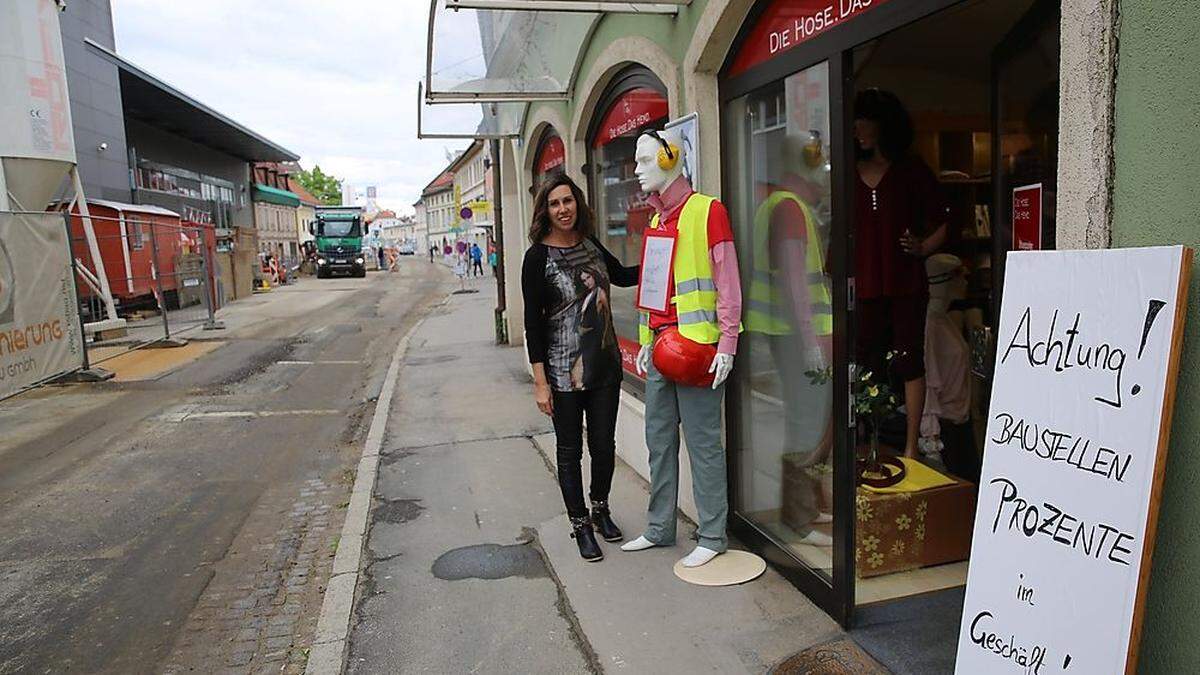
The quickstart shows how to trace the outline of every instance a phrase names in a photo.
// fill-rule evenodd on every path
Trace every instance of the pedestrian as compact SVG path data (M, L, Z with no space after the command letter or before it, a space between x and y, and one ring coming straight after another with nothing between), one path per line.
M628 288L638 284L638 267L625 267L594 237L595 219L579 187L563 173L547 181L536 194L529 236L532 244L524 256L521 283L525 306L524 321L528 355L534 374L534 397L539 410L552 418L555 431L558 480L580 555L590 563L604 558L594 536L597 530L606 541L619 541L624 537L611 517L608 501L615 461L615 430L623 368L611 313L610 284ZM591 456L590 515L584 501L581 467L585 416L589 451Z
M434 260L437 249L435 245L431 245L428 252L429 254L429 262L432 264Z
M472 263L472 276L483 276L482 261L483 254L481 249L476 242L471 247L470 252Z
M490 267L492 268L493 276L498 276L497 268L498 264L498 256L497 252L494 249L489 252L488 258Z
M379 244L377 247L377 252L378 266L380 270L384 270L386 266L385 259L385 253L383 245Z

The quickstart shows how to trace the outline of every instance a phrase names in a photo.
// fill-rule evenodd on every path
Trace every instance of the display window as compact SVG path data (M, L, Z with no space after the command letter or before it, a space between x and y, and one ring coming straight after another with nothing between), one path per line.
M1059 5L1049 0L915 0L905 3L845 3L775 0L755 9L728 58L721 77L723 186L735 225L743 282L745 332L728 401L732 528L832 615L849 626L857 609L920 594L944 592L961 603L984 440L1004 254L1012 248L1053 248L1058 105ZM946 634L957 635L957 612L944 614Z
M553 128L547 128L539 142L533 165L533 179L531 190L535 195L540 185L547 179L565 171L565 147L561 137Z
M597 232L611 252L626 265L638 265L642 245L642 234L649 223L654 211L641 191L635 175L635 149L638 136L647 129L661 129L667 121L669 111L664 86L645 68L633 67L620 74L603 97L589 134L591 205L597 216ZM634 363L638 350L638 318L635 303L636 289L613 288L613 319L621 349L623 365L631 379L638 380Z

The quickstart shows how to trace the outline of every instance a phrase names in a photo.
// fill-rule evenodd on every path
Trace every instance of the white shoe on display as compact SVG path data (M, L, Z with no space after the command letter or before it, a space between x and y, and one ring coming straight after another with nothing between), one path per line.
M622 551L631 552L645 550L657 546L657 544L648 540L644 536L640 536L635 539L624 544L620 547Z
M824 513L818 513L818 515L813 519L812 523L817 524L827 524L833 522L833 518L832 514Z
M824 533L817 530L813 530L800 539L800 543L816 546L825 547L832 546L833 542L832 537Z
M693 568L701 566L707 563L721 553L701 546L697 546L694 550L681 560L683 567Z

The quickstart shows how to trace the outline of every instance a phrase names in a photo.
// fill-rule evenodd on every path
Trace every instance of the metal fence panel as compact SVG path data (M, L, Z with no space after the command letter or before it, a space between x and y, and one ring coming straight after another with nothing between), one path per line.
M90 363L95 365L133 349L188 335L194 331L214 324L214 315L220 300L214 293L214 278L219 274L215 259L215 234L212 226L180 222L177 216L153 213L121 212L116 215L90 215L91 223L119 315L126 321L125 328L100 334L88 343ZM79 304L86 320L95 320L101 317L103 305L95 279L88 280L88 270L95 270L83 231L83 216L71 213L72 250L81 270Z
M0 399L82 367L85 358L67 231L62 216L56 213L0 212Z

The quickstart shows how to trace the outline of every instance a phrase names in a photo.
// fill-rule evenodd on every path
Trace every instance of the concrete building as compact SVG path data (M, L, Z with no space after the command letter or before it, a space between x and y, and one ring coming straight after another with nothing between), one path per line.
M173 210L192 222L211 224L224 230L254 225L250 203L250 162L258 160L295 160L297 156L164 82L116 53L110 0L72 0L60 17L80 175L87 196L120 202L151 204Z
M457 239L457 232L454 219L455 202L454 195L454 176L449 171L445 171L423 189L421 202L425 218L428 244L444 248L448 244L452 245Z
M1200 5L1146 0L911 0L901 3L829 3L837 21L797 0L695 0L661 14L508 12L502 18L477 14L486 68L457 82L433 80L428 96L494 95L497 87L527 101L497 102L479 123L461 129L462 138L499 138L506 277L519 279L533 187L551 171L564 171L584 188L600 222L598 237L627 264L636 264L651 210L633 180L633 148L640 133L678 122L688 134L693 186L722 199L730 214L745 280L753 269L756 213L768 186L786 183L810 189L817 234L830 252L825 264L833 305L833 387L814 393L801 424L811 434L832 428L835 440L819 482L833 516L830 546L801 543L806 526L789 520L802 486L783 429L797 414L784 405L795 376L775 364L765 338L743 335L725 410L732 530L847 627L885 607L919 630L897 632L923 652L940 654L925 673L951 669L966 562L878 574L869 567L879 551L861 551L855 534L863 530L854 463L856 439L847 397L856 322L848 293L857 281L851 227L859 181L854 172L853 104L859 93L875 87L895 92L912 116L915 152L934 173L956 238L945 246L965 263L972 295L983 317L970 336L980 363L971 386L987 400L991 355L988 346L1011 247L1012 189L1039 183L1043 200L1040 247L1054 249L1200 243L1190 179L1200 172L1200 76L1190 55L1200 54ZM1190 450L1200 436L1200 370L1190 367L1199 357L1200 298L1193 280L1188 329L1144 621L1138 673L1184 673L1200 660L1194 611L1200 592L1189 580L1200 561L1200 537L1189 524L1199 515L1190 480L1200 462ZM644 430L644 383L632 372L626 373L618 419L617 450L633 469L648 476ZM613 289L613 314L628 372L636 351L636 322L630 292ZM520 284L506 284L508 334L516 344L523 338ZM680 507L695 518L685 465ZM935 593L946 602L895 601L913 593ZM986 401L971 412L972 424L986 421ZM434 52L432 72L454 58Z
M454 175L454 194L455 198L454 225L461 237L486 249L486 244L491 237L493 228L491 191L491 161L488 144L480 140L475 140L454 162L449 169ZM463 218L462 213L470 213L470 218Z

